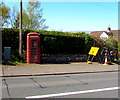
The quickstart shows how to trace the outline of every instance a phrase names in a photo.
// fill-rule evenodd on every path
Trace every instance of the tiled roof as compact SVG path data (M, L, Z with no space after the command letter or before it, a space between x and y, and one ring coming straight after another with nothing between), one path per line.
M99 36L105 31L93 31L95 32L91 32L90 34L93 34Z
M89 33L91 34L95 34L93 35L99 36L104 32L109 36L113 36L114 38L118 40L119 44L120 42L120 30L111 30L110 32L104 31L96 31Z

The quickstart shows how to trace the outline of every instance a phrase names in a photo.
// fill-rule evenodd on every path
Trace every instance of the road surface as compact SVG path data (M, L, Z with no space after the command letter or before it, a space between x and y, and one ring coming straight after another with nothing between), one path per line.
M2 98L25 98L29 100L29 99L38 98L118 98L118 72L106 72L102 73L96 73L78 74L74 74L60 75L44 76L40 76L22 77L15 77L3 78L2 81Z

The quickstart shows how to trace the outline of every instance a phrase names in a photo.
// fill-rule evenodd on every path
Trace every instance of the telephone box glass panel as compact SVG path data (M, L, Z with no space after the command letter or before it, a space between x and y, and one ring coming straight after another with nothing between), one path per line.
M38 47L38 45L37 40L31 40L31 57L32 61L36 61L37 59L37 55L38 57L37 53L38 49L37 51Z

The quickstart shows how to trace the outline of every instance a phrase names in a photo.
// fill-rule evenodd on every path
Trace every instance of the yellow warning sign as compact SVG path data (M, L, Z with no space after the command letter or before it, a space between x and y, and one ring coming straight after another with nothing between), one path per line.
M91 55L96 56L98 52L99 48L97 47L91 47L90 52L89 50L89 55Z

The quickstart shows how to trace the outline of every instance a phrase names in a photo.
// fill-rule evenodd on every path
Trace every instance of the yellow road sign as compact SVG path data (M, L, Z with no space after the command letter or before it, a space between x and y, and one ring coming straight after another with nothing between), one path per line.
M91 55L96 56L98 52L99 48L97 47L91 47L90 52L89 50L89 55Z

